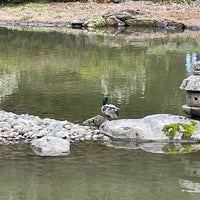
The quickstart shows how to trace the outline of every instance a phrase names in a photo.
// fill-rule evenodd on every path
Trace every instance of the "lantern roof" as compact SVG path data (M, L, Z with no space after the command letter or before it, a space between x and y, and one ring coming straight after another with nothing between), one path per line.
M182 84L180 85L180 89L186 90L189 91L200 91L200 61L199 61L195 63L194 66L193 70L193 74L187 78L183 80Z

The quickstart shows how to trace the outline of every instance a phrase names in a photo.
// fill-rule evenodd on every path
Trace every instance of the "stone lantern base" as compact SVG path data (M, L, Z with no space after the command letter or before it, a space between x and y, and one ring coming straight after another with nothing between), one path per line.
M192 117L196 118L200 118L200 107L194 107L186 105L183 105L182 108L183 110L186 114L191 116Z

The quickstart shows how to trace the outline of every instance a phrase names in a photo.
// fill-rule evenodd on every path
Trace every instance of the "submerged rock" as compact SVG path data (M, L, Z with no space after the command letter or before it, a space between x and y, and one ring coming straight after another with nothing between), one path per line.
M31 147L36 154L42 156L61 156L68 155L70 152L70 145L69 141L58 137L45 136L41 138L33 140L31 144Z

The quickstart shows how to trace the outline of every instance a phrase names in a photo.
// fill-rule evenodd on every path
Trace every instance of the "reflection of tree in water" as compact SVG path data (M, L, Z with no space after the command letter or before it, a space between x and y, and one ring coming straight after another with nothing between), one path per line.
M192 71L194 63L196 63L197 59L197 54L195 53L190 53L192 54L188 53L186 55L186 69L188 74L191 75L192 73Z
M16 71L17 72L7 73L6 71L2 71L0 74L0 102L2 102L5 97L12 94L14 92L18 89L18 82L20 75L20 73Z
M101 77L101 83L102 93L105 95L109 95L110 99L117 99L118 103L129 104L129 98L131 94L136 94L137 91L140 91L140 95L141 97L145 95L144 94L146 86L146 71L144 66L141 66L139 70L137 70L134 72L127 71L127 72L124 76L119 78L119 76L113 77L113 74L111 73L104 73Z

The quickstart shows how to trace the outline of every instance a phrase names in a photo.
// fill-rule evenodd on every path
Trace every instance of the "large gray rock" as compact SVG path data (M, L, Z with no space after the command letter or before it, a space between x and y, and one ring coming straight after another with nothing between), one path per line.
M100 126L100 133L104 134L113 140L130 141L144 142L151 141L160 141L158 142L175 140L182 141L200 141L200 122L192 120L183 116L172 115L168 114L158 114L156 115L151 115L146 117L142 119L124 119L118 120L108 121L104 123Z
M31 144L31 147L36 154L42 156L59 156L68 155L70 152L70 145L69 141L58 137L48 136L41 137L43 138L33 140Z
M197 0L193 2L193 5L196 6L200 6L200 0Z

